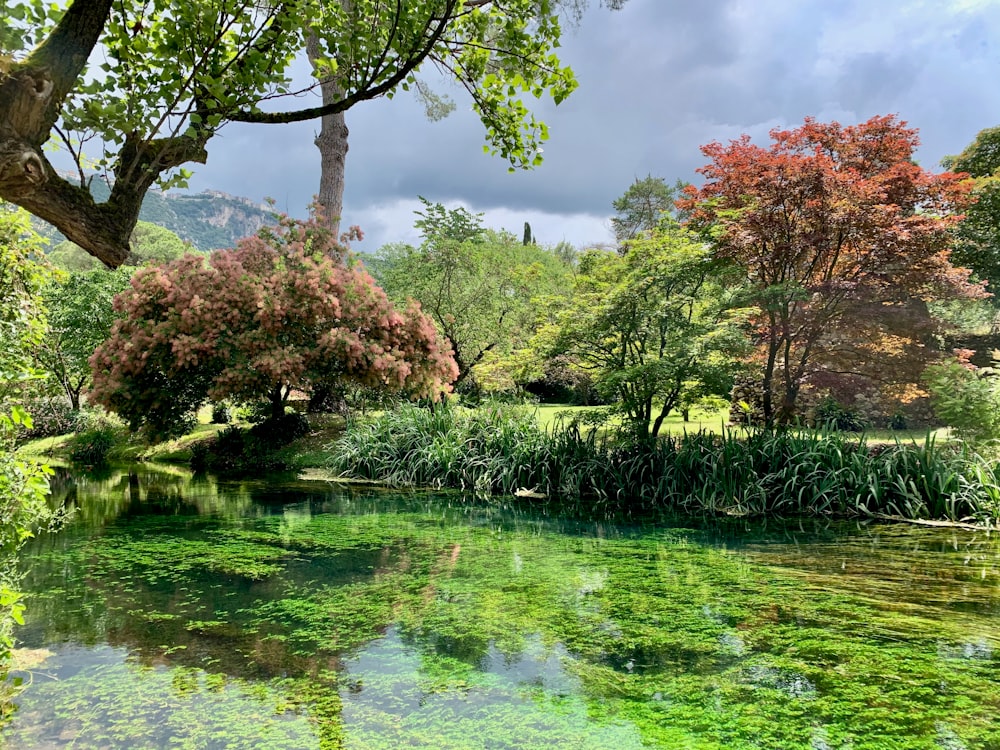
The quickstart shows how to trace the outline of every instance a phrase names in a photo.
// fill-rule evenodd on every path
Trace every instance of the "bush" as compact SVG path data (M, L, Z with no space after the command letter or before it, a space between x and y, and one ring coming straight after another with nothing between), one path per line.
M212 409L211 420L212 424L228 424L231 420L231 411L228 404L224 402L213 403Z
M309 422L305 415L295 412L290 412L277 419L267 420L246 430L232 424L222 431L214 441L196 444L192 450L191 466L197 470L207 470L222 473L254 473L287 469L284 459L276 453L279 448L309 433Z
M32 440L68 434L74 432L78 429L81 417L79 411L73 409L65 398L36 398L24 404L24 408L31 417L32 425L29 429L20 424L16 431L16 439L19 444Z
M273 447L280 447L308 434L310 430L308 418L303 414L294 411L287 413L276 419L268 419L257 424L249 430L250 435L264 444Z
M930 392L935 414L960 437L975 442L1000 437L1000 378L996 377L990 368L979 369L965 365L958 361L951 361L941 364L932 365L925 370L924 381Z
M817 428L848 432L863 432L868 425L866 420L857 412L846 408L831 396L827 396L816 406L813 412L813 425Z
M71 461L91 466L100 466L107 463L115 448L127 442L127 434L124 424L116 418L101 412L89 411L80 413L78 430L69 443Z

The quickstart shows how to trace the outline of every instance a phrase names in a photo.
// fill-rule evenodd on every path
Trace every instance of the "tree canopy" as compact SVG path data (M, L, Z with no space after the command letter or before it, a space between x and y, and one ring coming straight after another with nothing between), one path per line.
M958 240L954 254L955 261L972 269L979 278L988 282L996 305L1000 282L1000 126L982 130L960 155L947 157L941 162L944 167L953 171L969 173L974 181L973 196L976 201L965 209L965 218L956 230Z
M713 242L716 256L738 264L755 293L757 307L756 336L760 346L764 419L786 421L794 417L799 390L814 371L820 352L831 353L841 339L857 339L859 327L896 312L912 300L923 301L940 297L983 296L983 289L968 282L969 271L951 265L952 232L968 202L969 182L954 173L934 174L918 166L912 158L918 142L917 132L891 116L878 116L853 127L807 119L798 129L772 129L769 147L755 146L747 135L726 145L714 142L701 149L710 162L698 171L706 178L701 189L688 188L681 206ZM876 318L867 318L847 314L862 309Z
M567 282L567 268L553 253L533 244L526 245L513 234L484 229L480 216L461 208L451 209L424 200L424 210L415 224L425 238L419 248L406 245L389 245L380 249L374 264L383 287L394 299L414 298L433 319L453 350L459 373L456 385L464 381L487 356L508 353L516 343L530 337L537 314L536 304L539 297Z
M729 275L723 263L711 262L707 248L698 238L675 224L667 224L625 244L621 254L598 249L586 251L580 258L572 301L560 314L553 353L569 355L581 367L593 373L595 385L607 398L619 403L628 423L643 437L656 437L667 415L702 395L730 393L737 357L747 349L736 301L740 282Z
M115 317L113 298L127 287L134 268L125 266L115 270L100 269L70 274L65 278L49 284L42 293L49 317L48 330L37 349L37 359L51 377L59 384L73 409L79 409L81 393L91 380L89 360L96 348L109 337Z
M242 241L235 250L214 251L208 258L192 255L164 265L149 266L134 273L130 288L115 298L115 309L122 317L114 323L110 337L92 355L93 382L90 398L129 420L133 429L146 424L154 434L166 432L207 398L243 401L270 400L273 416L280 416L292 388L309 391L318 385L346 381L437 400L457 374L449 349L439 343L432 321L415 306L398 311L364 269L346 260L331 234L314 222L287 221Z
M665 217L673 217L676 211L676 200L685 185L681 180L672 186L667 185L663 178L648 175L645 179L636 179L623 195L612 201L616 214L610 221L617 241L622 243L650 232L656 228Z
M177 0L75 0L57 5L35 0L13 0L0 14L0 53L6 61L0 74L0 195L53 224L69 238L110 266L120 265L128 255L128 239L148 188L184 178L183 164L206 161L208 141L228 122L285 123L322 117L415 84L419 67L427 60L447 71L468 93L485 127L489 147L518 168L541 162L539 145L547 136L547 127L532 116L523 99L550 96L557 104L573 90L577 81L555 54L561 32L557 4L532 0L399 0L375 3L334 0L291 0L264 4L251 0L206 0L194 3ZM56 173L41 147L55 136L82 163L82 148L91 141L104 151L98 162L112 184L109 200L98 205L83 184L75 184ZM314 43L314 79L300 87L291 77L291 63L304 49L308 38ZM339 95L302 108L297 95L317 89L329 76L337 79Z

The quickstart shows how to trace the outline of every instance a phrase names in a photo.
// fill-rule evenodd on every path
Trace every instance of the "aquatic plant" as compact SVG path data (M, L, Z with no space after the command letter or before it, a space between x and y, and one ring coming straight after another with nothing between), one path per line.
M453 493L351 492L317 484L210 483L199 479L171 494L150 492L125 511L111 503L104 524L40 541L28 560L28 645L51 650L44 673L23 696L21 712L0 739L25 748L70 742L74 747L337 748L376 750L403 747L474 750L486 747L740 750L993 748L1000 744L996 586L1000 569L997 537L961 531L822 521L752 525L744 520L707 531L563 520L476 504ZM81 482L78 500L86 503L96 483ZM106 492L122 485L109 477Z
M863 435L847 437L838 433L759 429L729 430L720 435L703 432L673 435L654 441L583 433L572 426L547 432L540 429L527 409L494 405L474 410L440 406L433 411L407 405L370 419L353 421L331 449L331 467L344 475L380 481L395 486L453 487L483 493L512 494L525 487L560 501L589 501L614 512L674 511L736 515L858 515L885 514L905 517L992 520L1000 518L1000 472L997 465L968 450L943 449L930 438L920 445L868 446Z

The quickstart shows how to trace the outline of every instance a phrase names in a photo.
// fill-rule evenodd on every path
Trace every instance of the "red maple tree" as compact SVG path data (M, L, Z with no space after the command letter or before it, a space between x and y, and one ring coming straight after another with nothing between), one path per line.
M911 303L945 297L979 297L985 294L981 286L969 283L969 272L950 264L951 228L960 220L971 186L962 174L928 172L912 160L918 142L917 131L889 114L850 127L807 118L802 126L791 130L773 129L769 147L756 146L747 135L726 145L714 141L701 149L710 162L698 171L707 179L701 188L688 187L678 207L690 213L690 222L710 237L718 257L728 259L743 268L759 311L755 333L762 367L761 396L765 421L787 422L795 416L798 395L818 363L834 356L834 347L859 334L862 327ZM861 308L871 315L851 315Z

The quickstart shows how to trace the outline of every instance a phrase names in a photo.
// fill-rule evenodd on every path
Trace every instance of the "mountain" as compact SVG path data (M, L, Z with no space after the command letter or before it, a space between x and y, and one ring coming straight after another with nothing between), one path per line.
M255 233L261 226L274 221L274 210L267 205L256 203L246 198L234 196L218 191L207 190L200 193L168 193L150 192L144 201L139 219L165 227L203 251L234 246L239 239Z
M207 251L219 248L233 247L239 239L255 233L261 226L274 222L275 211L268 206L243 197L233 196L219 191L207 190L200 193L150 191L144 200L139 219L167 228L199 249ZM102 180L94 179L91 184L91 191L98 202L105 202L110 192L108 186ZM47 225L37 228L40 233L51 238L54 244L64 239L55 228Z

